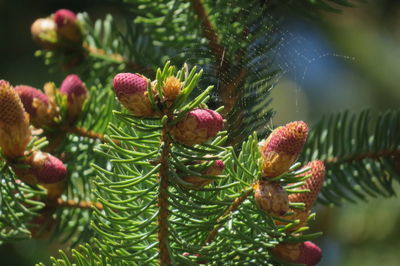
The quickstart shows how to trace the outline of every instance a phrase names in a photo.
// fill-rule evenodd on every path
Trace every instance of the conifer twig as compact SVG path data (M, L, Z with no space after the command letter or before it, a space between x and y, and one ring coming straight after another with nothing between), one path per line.
M125 64L127 68L135 72L141 73L149 76L152 77L154 76L154 72L153 70L141 65L131 61L119 54L113 53L107 53L105 50L94 47L87 44L83 44L83 47L88 55L102 60L118 64Z
M203 36L208 40L208 44L212 52L215 57L215 64L218 71L217 75L221 78L221 86L222 87L218 88L221 99L224 106L223 114L226 115L232 110L237 100L237 93L235 93L235 89L239 86L246 77L247 72L243 65L240 65L240 69L234 72L230 71L231 62L225 56L225 47L220 44L220 39L217 32L214 28L203 5L201 0L191 0L192 6L194 11L198 17L202 25ZM222 77L226 76L232 76L236 77L234 81L230 82L225 82L222 78ZM241 57L238 54L239 62Z
M54 205L53 204L58 207L74 208L81 209L91 209L94 207L100 210L104 209L102 204L98 202L82 201L78 202L74 200L64 200L60 198L59 197L56 201L52 201L50 205Z
M236 198L233 202L217 220L217 226L215 226L213 230L208 234L204 244L208 244L212 242L212 241L216 236L219 230L223 225L222 221L226 218L226 216L232 213L238 209L238 208L247 198L253 191L253 188L252 188L245 190L242 195Z
M93 139L97 139L104 143L106 141L104 136L103 134L88 130L84 128L73 126L65 126L61 128L63 131L74 134L78 136L81 136ZM120 144L120 141L116 140L112 140L117 144Z
M367 159L377 159L382 157L399 156L400 156L400 150L396 149L398 150L384 150L376 152L370 152L364 153L350 157L346 158L347 157L342 158L336 157L331 157L324 160L325 165L326 164L333 164L346 163Z
M165 126L162 133L162 149L160 159L160 184L158 200L158 205L159 209L158 220L159 232L158 230L159 251L159 255L160 265L171 265L171 260L169 252L169 248L168 239L169 235L168 220L169 213L168 192L168 158L170 151L171 141L168 135L168 131Z

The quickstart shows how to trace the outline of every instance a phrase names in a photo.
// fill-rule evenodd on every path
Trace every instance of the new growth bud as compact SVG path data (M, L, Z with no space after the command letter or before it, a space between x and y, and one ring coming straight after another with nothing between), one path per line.
M322 257L322 252L320 248L316 245L309 241L305 241L307 242L291 244L287 243L283 243L278 245L272 249L272 253L281 258L289 262L300 264L304 264L308 266L313 266L319 263Z
M55 12L54 16L54 20L57 26L57 32L61 39L64 39L74 43L80 43L82 39L82 36L81 29L77 22L77 18L75 13L67 9L60 9Z
M191 184L194 186L188 187L190 186L186 187L192 189L200 188L212 183L215 180L211 179L205 178L198 176L185 176L181 178L186 182ZM213 165L212 165L203 171L202 174L210 176L215 176L219 175L223 172L224 168L224 164L222 160L216 160Z
M276 215L274 216L279 216L284 214L288 211L289 207L288 195L286 191L277 183L270 183L265 181L259 180L254 186L254 195L255 201L258 207L262 210L269 214Z
M68 121L71 123L75 122L81 111L84 103L88 96L88 92L86 87L78 76L74 74L71 74L66 77L62 83L60 89L61 94L67 96L67 101Z
M32 87L23 85L19 85L14 88L18 94L27 113L29 113L31 123L36 127L41 127L50 123L54 120L55 114L55 109L51 104L47 95L36 89Z
M184 118L174 126L171 132L172 137L179 142L188 145L201 144L216 136L216 135L223 127L223 120L222 116L218 113L212 110L208 109L195 109L187 113L186 118Z
M162 89L164 98L168 101L174 101L179 94L180 94L182 87L182 82L177 78L173 76L169 77L164 81L164 83Z
M58 46L58 40L57 31L56 33L57 26L53 19L49 18L40 18L36 20L35 20L31 27L31 33L34 41L36 42L44 48L49 50L56 49Z
M301 202L305 203L306 210L310 210L314 204L323 185L324 178L325 174L325 167L323 162L318 160L307 163L304 167L309 168L310 166L310 170L298 176L300 177L308 175L311 175L299 189L307 189L311 192L292 194L288 197L290 202Z
M155 115L155 111L153 109L150 101L148 97L148 92L147 88L148 84L148 79L142 75L129 73L119 73L114 77L113 81L113 85L116 95L118 99L124 107L128 109L134 116L143 117L150 117Z
M260 150L262 155L262 164L263 172L265 177L275 177L280 175L287 171L290 167L297 159L303 147L308 135L308 125L302 121L296 121L280 127L276 128L265 141L260 144L261 146Z
M26 147L29 142L31 135L29 128L29 116L25 111L21 101L16 92L7 81L0 80L0 146L3 154L10 158L18 157L23 155Z
M67 170L65 166L62 161L52 155L48 153L37 151L32 156L30 160L31 170L35 176L38 183L47 184L51 184L59 182L66 178Z

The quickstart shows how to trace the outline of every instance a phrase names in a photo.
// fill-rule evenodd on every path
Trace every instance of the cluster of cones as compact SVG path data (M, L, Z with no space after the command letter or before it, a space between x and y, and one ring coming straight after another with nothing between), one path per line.
M32 132L40 128L50 128L56 126L60 121L59 107L56 103L54 97L57 92L65 99L65 106L67 114L65 123L71 123L76 120L87 96L87 90L77 75L69 75L63 82L59 91L56 90L53 83L45 84L46 94L35 88L24 85L13 87L6 81L0 79L0 143L1 153L13 169L18 178L25 183L32 185L40 185L44 187L48 190L48 200L53 200L59 197L64 190L67 170L62 161L54 156L47 152L36 150L29 150L27 147L32 138Z
M317 198L323 183L325 172L325 167L323 162L319 161L314 161L310 162L303 167L309 169L296 177L300 178L310 176L298 190L307 190L310 192L294 193L289 195L281 185L278 177L288 171L291 165L295 163L306 141L308 133L308 125L300 120L275 129L266 140L259 143L262 161L262 178L254 184L254 198L259 208L274 217L277 225L288 225L290 220L299 222L287 227L287 232L297 234L295 231L306 225L311 209ZM275 255L287 261L309 265L307 266L315 265L321 260L321 249L310 241L300 243L282 243L273 248L271 252ZM304 209L291 209L288 203L304 203ZM285 220L289 222L282 222Z
M162 82L160 91L156 89L157 82L150 80L143 75L130 73L119 73L114 77L113 84L116 96L122 105L129 110L132 115L142 118L151 117L173 116L171 108L184 89L184 81L174 76L167 76ZM197 108L187 112L183 118L168 130L170 135L176 142L190 146L198 144L202 144L215 137L219 131L223 129L223 119L221 115L213 110L202 108ZM203 187L211 183L214 180L210 178L203 178L199 176L183 176L182 180L188 184L187 188L195 189ZM201 171L203 175L214 176L221 174L224 168L224 164L221 160L217 160ZM207 163L204 161L193 162L192 166ZM150 102L152 97L154 103Z
M44 48L50 50L72 50L82 45L82 30L80 26L75 13L69 10L65 9L60 9L53 14L48 17L35 20L31 27L31 32L34 40L40 45Z

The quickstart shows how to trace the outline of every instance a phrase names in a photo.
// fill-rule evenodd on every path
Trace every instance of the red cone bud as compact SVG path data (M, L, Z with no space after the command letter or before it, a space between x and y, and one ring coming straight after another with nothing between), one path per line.
M278 245L272 249L272 253L281 258L289 262L300 264L304 264L308 266L314 266L319 263L322 257L322 252L320 248L316 245L309 241L305 241L307 242L291 244L287 243L283 243Z
M192 187L188 187L186 188L193 189L200 188L205 186L213 182L215 180L211 179L203 178L199 176L185 176L181 178L186 182L190 183L194 186ZM216 176L221 174L222 173L224 168L224 164L222 160L216 160L213 165L209 167L202 172L202 174L212 176Z
M175 140L184 144L190 145L199 144L203 143L216 136L216 135L223 127L223 120L222 116L218 113L212 110L208 109L195 109L187 113L187 116L175 125L171 132L171 134Z
M62 83L60 89L61 94L66 95L68 100L68 120L73 123L79 115L81 111L83 105L88 96L88 92L86 87L78 76L74 74L71 74L66 77Z
M42 126L50 123L54 119L55 115L55 110L50 103L48 96L36 89L29 86L21 85L15 87L15 90L18 94L20 98L27 113L29 113L31 123L37 127L41 127Z
M307 163L304 167L310 167L310 170L300 175L298 177L309 175L311 175L299 189L307 189L311 192L292 194L288 197L290 202L301 202L305 203L306 210L311 209L314 204L323 185L324 178L325 174L325 167L323 162L318 160Z
M66 178L67 170L65 166L62 161L48 153L37 151L32 156L30 164L32 168L31 170L34 175L39 183L47 184L51 184L59 182Z
M62 27L66 25L71 22L73 23L76 22L77 18L75 13L67 9L60 9L56 11L54 16L54 20L58 27Z
M262 210L269 214L277 216L285 214L288 211L289 207L288 195L286 191L277 183L270 183L265 181L259 180L254 186L254 195L255 201L258 207Z
M57 32L60 37L69 41L76 43L80 43L82 38L82 35L80 27L77 22L77 18L74 12L71 11L66 9L59 9L54 15L54 20L57 26Z
M275 129L265 141L260 144L261 146L260 150L262 154L263 170L265 177L275 177L280 175L287 171L290 167L297 159L303 147L308 135L308 126L302 121L296 121Z
M113 85L116 95L118 99L124 107L128 109L134 116L143 117L147 117L154 116L155 113L148 97L148 92L147 88L148 84L148 79L142 75L129 73L120 73L115 76L113 81Z
M31 137L31 134L29 128L29 115L25 111L21 101L17 93L10 85L7 81L0 80L0 146L4 155L10 158L18 157L23 155L26 147Z

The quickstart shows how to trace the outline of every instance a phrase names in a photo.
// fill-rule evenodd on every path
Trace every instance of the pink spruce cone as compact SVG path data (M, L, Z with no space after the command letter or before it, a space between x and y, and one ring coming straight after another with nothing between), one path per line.
M308 125L302 121L296 121L277 128L273 131L265 141L260 143L261 147L260 150L262 155L263 167L263 172L265 177L275 177L280 175L287 171L290 167L297 159L306 141L308 133Z
M311 209L314 204L323 185L325 173L325 164L321 161L316 160L308 163L303 167L310 167L310 170L298 176L301 177L308 175L311 175L299 189L307 189L311 192L292 194L288 197L290 202L301 202L305 203L305 209L307 210Z
M54 20L58 27L62 27L68 23L69 22L76 22L77 18L75 13L70 10L66 9L60 9L56 11L54 15Z
M200 109L195 109L189 112L188 113L185 118L176 124L172 130L171 134L175 140L184 144L191 145L197 144L201 144L216 136L216 135L223 127L223 120L222 116L218 113L212 110L208 109L202 109L198 108Z
M289 204L288 195L286 191L277 183L272 183L260 180L254 185L254 195L255 201L258 207L265 212L269 214L277 216L284 215L289 209Z
M56 183L61 181L66 178L67 170L65 166L62 161L48 153L37 151L32 155L31 161L32 171L36 178L39 183L50 184Z
M297 263L301 264L305 264L308 266L313 266L317 264L318 264L322 257L322 252L321 248L320 248L312 242L310 241L306 241L300 245L300 256L296 262Z
M80 43L82 38L82 35L81 30L77 22L77 18L75 13L69 10L65 9L60 9L54 13L54 20L57 26L57 32L61 39L65 39L72 42L76 43Z
M148 97L148 92L147 88L148 84L148 79L142 75L130 73L120 73L115 76L113 80L113 84L114 90L118 99L124 107L128 109L134 116L143 117L147 117L154 116L155 113Z
M314 266L319 263L322 257L322 252L320 248L316 245L309 241L305 241L307 242L293 244L285 243L280 244L273 248L272 251L275 255L287 261L300 264L304 264L308 266Z
M15 158L23 155L26 147L31 137L31 133L29 129L29 115L26 113L22 103L16 92L8 82L4 80L0 80L0 145L2 153L9 158Z
M73 123L79 115L81 111L83 105L88 96L88 91L84 84L78 76L74 74L69 74L64 80L61 85L60 91L62 95L66 95L68 100L68 120Z
M305 210L294 209L290 211L294 213L281 218L289 220L300 220L299 224L289 228L288 231L293 231L299 229L307 223L312 207L317 199L319 193L323 185L324 178L325 172L325 167L323 162L318 160L307 163L304 167L310 167L310 170L298 176L298 177L302 177L307 175L311 175L299 189L301 190L306 189L310 190L310 192L299 193L291 194L289 196L289 202L294 203L299 202L305 204ZM276 221L276 225L284 225L288 223L280 221Z
M185 176L181 178L186 182L191 184L194 186L186 187L192 189L200 188L212 183L215 180L211 179L203 178L199 176ZM212 165L203 171L202 174L210 176L215 176L219 175L223 172L224 168L224 164L222 160L216 160L213 165Z
M26 111L30 116L30 120L33 125L37 127L41 127L50 123L54 120L55 114L55 109L50 103L48 96L40 91L32 87L24 85L19 85L14 88L18 94L21 100Z

